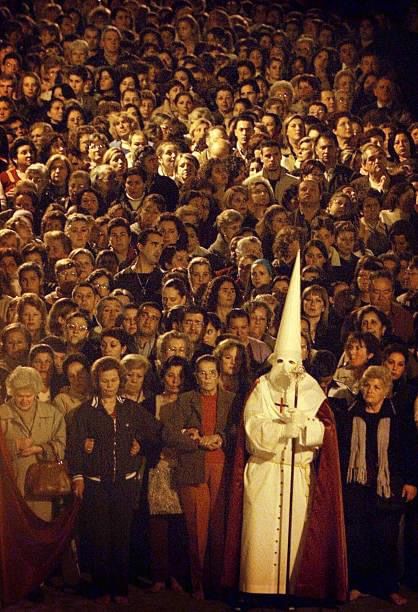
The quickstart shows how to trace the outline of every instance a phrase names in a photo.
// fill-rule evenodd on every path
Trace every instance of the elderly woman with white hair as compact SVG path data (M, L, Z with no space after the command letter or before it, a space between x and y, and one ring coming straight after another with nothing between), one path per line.
M36 515L47 521L52 520L52 501L32 498L25 490L25 481L26 473L30 465L43 460L52 460L57 456L63 459L66 442L66 429L63 415L49 403L38 401L37 396L43 386L40 374L33 367L17 366L9 376L6 382L9 399L0 406L0 426L6 441L14 469L18 488L25 500Z
M337 415L339 421L341 466L344 490L345 515L348 555L350 600L355 600L365 594L372 594L388 598L394 605L405 605L406 599L399 592L397 561L397 545L400 520L406 506L416 497L418 476L417 461L418 455L415 428L412 418L397 414L391 399L392 383L390 371L384 366L370 366L365 370L360 383L361 393L345 414Z

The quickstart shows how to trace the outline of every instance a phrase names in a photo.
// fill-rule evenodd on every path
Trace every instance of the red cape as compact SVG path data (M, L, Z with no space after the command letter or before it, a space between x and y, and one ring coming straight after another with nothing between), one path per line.
M295 595L299 597L343 601L347 600L348 583L347 558L338 445L334 416L328 404L325 400L320 407L317 416L325 426L324 440L320 451L315 490L301 563L297 582ZM226 534L223 585L238 591L240 561L241 535L243 515L244 470L248 455L245 449L245 432L242 422L238 432L230 489L229 511Z
M68 544L77 517L79 502L74 499L69 508L56 519L51 522L45 522L34 514L22 497L17 487L4 438L0 430L0 600L2 604L9 604L20 600L32 590L41 584L54 567Z

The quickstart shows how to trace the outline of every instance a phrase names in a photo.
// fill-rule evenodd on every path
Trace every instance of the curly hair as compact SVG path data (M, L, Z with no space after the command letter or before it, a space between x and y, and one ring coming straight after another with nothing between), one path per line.
M365 371L360 381L360 389L363 390L367 382L372 379L377 379L381 381L385 389L385 394L390 397L392 390L392 380L391 375L388 369L384 366L374 365L370 365Z
M240 306L242 302L241 292L236 282L231 277L224 275L215 278L210 281L206 289L202 299L202 305L207 311L216 312L217 307L218 303L218 297L219 291L223 284L226 282L232 283L235 289L236 297L232 308L236 308Z
M273 246L273 256L279 260L288 260L290 256L290 245L296 240L300 242L302 237L302 232L300 228L291 226L289 226L281 229L278 233L274 241Z

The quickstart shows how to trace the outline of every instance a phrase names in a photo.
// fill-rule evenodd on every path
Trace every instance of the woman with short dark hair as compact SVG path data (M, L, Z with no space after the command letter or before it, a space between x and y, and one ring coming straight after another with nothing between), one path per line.
M179 446L189 450L194 449L194 443L188 438L169 430L135 402L122 397L120 393L126 376L124 368L119 361L111 357L102 357L94 363L91 371L94 391L93 398L83 403L74 416L68 451L69 468L72 475L75 495L84 501L81 510L85 523L85 535L90 541L87 549L90 556L92 584L97 603L108 606L112 595L116 604L128 604L128 592L130 532L138 485L137 480L140 461L139 452L147 452L150 446Z
M380 342L372 333L352 332L347 337L344 347L344 353L341 367L338 367L334 377L336 381L345 384L349 389L354 397L360 390L361 377L368 366L374 365L380 363Z

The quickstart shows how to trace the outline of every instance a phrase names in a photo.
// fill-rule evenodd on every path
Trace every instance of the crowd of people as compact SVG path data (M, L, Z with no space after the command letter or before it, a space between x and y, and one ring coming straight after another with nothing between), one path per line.
M301 342L304 369L319 382L333 410L339 434L352 600L376 589L400 605L396 551L401 516L407 511L405 576L417 588L418 522L414 499L418 482L416 441L417 402L418 208L418 123L393 63L378 43L391 25L383 13L347 19L319 8L302 8L294 2L185 0L163 1L35 0L16 14L0 1L0 288L0 424L16 468L18 486L37 515L50 521L56 510L50 502L31 499L25 492L25 472L31 463L58 455L68 458L75 494L83 500L78 536L83 567L92 577L94 596L103 602L127 602L132 524L139 505L147 507L150 591L190 589L197 599L221 592L223 550L234 446L247 394L253 382L268 370L295 258L301 251ZM396 491L393 505L380 503L380 492Z

